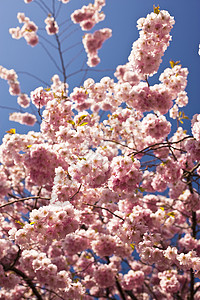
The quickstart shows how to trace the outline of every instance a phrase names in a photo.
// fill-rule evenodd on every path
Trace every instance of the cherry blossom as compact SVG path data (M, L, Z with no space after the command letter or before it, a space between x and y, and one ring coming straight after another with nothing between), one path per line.
M17 39L24 37L28 44L32 46L33 47L37 45L38 43L38 37L36 33L38 29L38 28L34 22L32 21L27 17L26 17L24 13L18 13L17 17L19 22L20 23L24 23L24 24L21 29L18 27L9 29L9 33L11 34L12 38ZM28 3L31 1L27 2Z
M81 84L70 85L68 79L71 75L66 66L63 47L65 40L60 39L65 25L61 22L59 12L69 0L54 1L53 9L41 0L38 5L45 12L49 10L42 21L44 34L53 36L59 58L57 74L53 75L48 86L42 83L28 93L22 93L16 71L0 66L0 78L8 82L10 95L17 96L19 111L11 113L8 120L29 126L39 125L39 130L34 128L23 135L19 129L11 128L7 130L0 147L0 299L72 299L76 300L103 299L144 300L199 299L200 255L199 229L200 223L200 197L199 193L200 165L200 114L195 114L191 121L191 134L184 131L184 119L188 118L181 109L186 106L189 100L186 92L188 69L178 62L170 61L168 66L160 75L159 68L164 54L171 41L170 32L175 23L174 18L168 12L157 7L145 17L138 20L139 38L134 42L127 63L119 65L110 77L105 75L99 80L84 76ZM106 5L105 0L97 0L73 11L68 21L74 26L78 23L83 31L88 31L105 18L102 8ZM81 46L87 53L87 65L94 68L100 61L98 51L112 34L111 29L105 27L85 34ZM10 33L14 39L25 38L28 44L35 46L38 42L38 26L22 13L18 13L17 18L22 27L11 28ZM151 86L149 78L157 73L159 80ZM23 0L31 6L32 0ZM83 66L78 72L84 71Z

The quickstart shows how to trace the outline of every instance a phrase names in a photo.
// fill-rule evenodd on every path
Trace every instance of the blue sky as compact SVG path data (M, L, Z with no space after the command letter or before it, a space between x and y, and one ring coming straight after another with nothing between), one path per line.
M193 114L200 113L199 84L200 57L198 54L198 46L200 42L200 20L199 16L200 8L200 0L161 0L157 2L150 0L107 0L107 4L103 9L106 15L105 20L96 25L92 31L105 27L109 27L113 30L113 34L112 38L106 41L99 53L102 62L93 70L88 71L86 78L91 77L98 81L101 77L106 76L112 77L117 65L125 64L130 53L132 44L138 37L138 31L136 27L137 18L144 17L153 10L153 5L160 5L161 9L168 10L171 15L174 16L176 22L171 33L172 37L172 41L163 58L163 62L160 67L159 74L168 66L170 60L180 60L183 67L187 67L189 71L187 91L189 98L189 103L184 110L186 115L191 118ZM0 64L8 69L12 68L19 72L28 72L42 79L50 85L52 75L60 74L40 44L33 48L27 45L24 39L18 40L13 40L8 31L10 27L21 26L16 17L18 12L23 12L40 27L39 33L55 44L54 37L48 37L42 29L45 27L44 20L47 16L46 12L42 11L37 2L41 4L41 0L36 0L29 4L25 4L23 0L0 0L0 17L1 21L0 32L1 39L0 56ZM8 122L9 114L16 108L20 109L17 103L17 97L9 95L7 83L0 79L0 106L11 107L13 110L0 108L0 140L8 129L12 128L16 128L18 133L24 133L30 130L39 130L38 126L32 127L28 127L12 122ZM83 47L81 43L65 53L65 59L66 65L74 56L78 56L76 60L71 64L67 71L69 74L80 69L86 58L85 52L80 53ZM76 9L88 4L90 0L71 0L69 4L62 5L62 9L59 19L59 23L69 19L71 12ZM20 73L19 78L22 92L30 94L30 91L40 86L46 87L46 85L26 74ZM74 25L66 32L76 31L63 43L63 49L80 41L84 33L79 29L79 25ZM75 76L71 76L68 81L71 90L74 86L79 86L84 76L84 71ZM60 64L59 58L57 52L48 44L40 38L40 40L59 64ZM158 83L158 75L154 75L150 80L150 84ZM51 9L53 0L43 0ZM186 120L185 125L189 130L190 122ZM29 111L33 111L33 106ZM58 0L54 2L59 4ZM66 28L70 23L68 21Z

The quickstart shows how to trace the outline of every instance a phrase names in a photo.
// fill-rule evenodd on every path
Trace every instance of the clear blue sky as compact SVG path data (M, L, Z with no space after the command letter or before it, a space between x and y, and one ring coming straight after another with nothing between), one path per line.
M197 54L200 41L200 0L161 0L157 2L150 0L107 0L107 4L103 9L106 15L105 20L94 27L93 31L100 28L107 27L113 29L113 35L111 39L106 41L99 53L102 62L95 68L103 70L107 69L114 70L118 64L125 64L130 53L132 44L138 37L138 31L136 27L137 18L144 17L153 10L153 5L160 5L161 9L168 10L171 15L174 16L176 22L172 31L172 40L168 49L165 53L159 73L163 71L169 64L169 60L180 60L183 67L188 67L189 73L187 90L189 97L189 103L185 110L185 114L191 118L193 114L200 113L200 101L199 90L200 82L199 78L200 62L200 56ZM45 26L43 21L47 16L34 1L29 4L25 4L23 0L0 0L0 18L1 22L0 31L1 40L0 55L0 64L9 69L13 68L17 71L26 71L41 78L50 85L50 79L55 73L59 74L54 65L40 45L33 48L27 45L24 39L18 40L13 40L8 31L10 27L15 27L20 25L16 17L18 12L23 12L41 28ZM7 129L16 128L18 133L23 133L29 130L38 130L38 126L29 128L14 122L8 122L8 114L14 110L0 108L0 140ZM17 97L10 96L8 92L8 84L4 81L0 79L0 105L19 109L17 102ZM70 14L73 10L89 3L89 0L71 0L70 3L62 6L62 11L60 15L60 22L69 19ZM29 92L39 86L47 86L27 75L21 74L19 76L22 92L29 94ZM81 68L83 62L87 58L83 51L68 69L68 74ZM84 34L81 30L77 30L65 42L63 49L78 42ZM92 77L97 81L104 76L108 76L113 77L113 71L107 71L101 72L89 71L86 77ZM65 58L66 64L76 55L81 51L82 45L80 44L65 54ZM76 76L70 77L68 81L71 87L80 85L84 72ZM60 64L59 58L56 52L50 46L40 39L50 52L58 63ZM156 83L158 79L158 75L150 79L150 84ZM48 5L52 8L52 0L42 0ZM68 32L79 27L79 25L75 25L69 28ZM189 121L185 121L186 128L189 128ZM55 42L53 37L48 37L49 41ZM39 33L46 36L44 31L40 29ZM40 0L35 1L40 3Z

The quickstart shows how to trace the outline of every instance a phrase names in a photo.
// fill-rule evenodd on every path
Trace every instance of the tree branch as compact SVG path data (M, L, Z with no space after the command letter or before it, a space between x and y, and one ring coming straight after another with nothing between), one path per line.
M27 284L31 289L33 293L37 298L38 300L42 300L42 297L36 288L33 282L32 281L25 273L18 269L13 266L11 266L7 267L3 266L4 270L7 271L12 271L16 274L20 276Z
M117 288L121 296L121 298L122 300L126 300L126 297L120 284L117 278L115 278Z
M80 191L82 185L81 183L78 189L73 196L70 197L70 200L72 200Z
M26 200L35 199L50 200L50 198L43 197L39 196L29 196L31 197L21 198L17 198L17 199L6 203L0 206L0 208L7 207L5 206L11 205L18 202L22 202Z
M64 64L63 55L61 49L61 44L59 38L57 34L55 34L55 37L57 42L59 55L60 57L62 69L63 79L64 83L66 83L66 77L67 79L66 75L66 72Z
M95 208L97 208L108 211L110 213L116 217L119 218L124 221L125 220L121 217L117 215L111 211L107 208L106 208L99 206L91 204L85 203L82 204L86 205L91 206Z

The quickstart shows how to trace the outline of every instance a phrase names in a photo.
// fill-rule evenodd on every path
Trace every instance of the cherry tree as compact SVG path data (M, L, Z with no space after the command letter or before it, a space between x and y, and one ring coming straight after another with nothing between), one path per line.
M0 77L8 82L10 95L17 96L17 101L22 110L11 114L10 120L29 126L40 123L40 130L20 134L13 128L7 131L0 147L0 212L1 224L0 247L0 299L16 300L25 299L80 299L84 300L95 299L160 299L200 300L200 243L199 239L200 211L199 181L200 177L200 114L194 115L191 121L191 135L183 128L183 120L188 117L180 110L189 103L186 90L188 70L178 62L170 61L169 67L161 73L157 84L151 86L148 79L158 72L164 54L171 41L170 32L175 23L174 18L166 11L154 6L153 11L138 20L139 37L133 44L126 64L117 66L112 78L105 76L98 82L91 78L84 78L82 85L75 86L71 92L67 81L66 64L59 34L61 26L58 13L69 0L58 0L52 11L44 1L24 0L25 3L37 2L41 9L48 12L45 22L46 34L53 37L59 54L58 73L54 75L50 86L39 86L29 94L22 93L17 73L0 66ZM106 0L95 0L90 4L76 10L71 14L71 22L85 31L81 44L87 55L87 67L94 68L100 61L100 49L113 33L109 27L90 32L96 24L104 20L105 16L102 10ZM36 47L40 41L37 25L22 12L17 15L21 27L11 28L10 33L14 39L24 38L29 46ZM26 110L31 105L35 107L36 115ZM178 125L172 133L172 122Z

